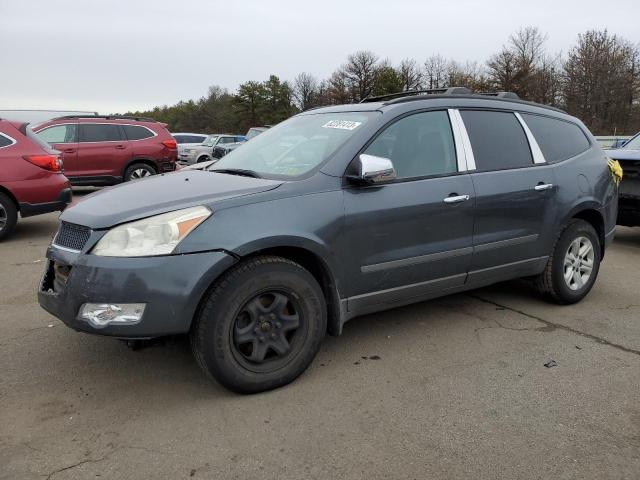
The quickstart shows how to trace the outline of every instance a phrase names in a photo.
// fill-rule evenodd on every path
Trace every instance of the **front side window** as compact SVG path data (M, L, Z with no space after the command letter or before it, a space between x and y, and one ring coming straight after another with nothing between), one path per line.
M220 143L226 144L229 143L235 143L235 141L234 137L223 137L220 139Z
M76 134L77 126L74 124L67 124L63 125L55 125L44 129L38 132L38 136L47 143L51 144L72 143L76 142Z
M581 128L574 124L565 121L543 116L531 114L521 113L522 117L531 131L537 142L547 162L552 163L568 159L585 151L590 147L590 143Z
M523 128L514 114L510 112L504 112L477 110L461 110L460 113L464 122L471 144L477 170L482 171L490 171L525 167L533 165L533 157Z
M122 140L120 132L119 126L115 124L82 124L80 130L80 142L97 142L118 141Z
M147 128L142 126L130 125L122 125L122 127L128 140L140 140L148 138L155 136L154 132Z
M434 111L409 115L395 122L384 130L367 148L364 153L390 159L394 166L397 178L403 178L422 177L455 173L457 169L457 161L453 137L448 115L446 111Z
M307 114L293 117L255 137L245 145L232 151L211 167L210 171L225 169L236 169L251 170L262 177L290 179L302 176L318 168L326 161L357 132L361 130L369 120L381 114L377 112L340 112L338 113L327 113Z

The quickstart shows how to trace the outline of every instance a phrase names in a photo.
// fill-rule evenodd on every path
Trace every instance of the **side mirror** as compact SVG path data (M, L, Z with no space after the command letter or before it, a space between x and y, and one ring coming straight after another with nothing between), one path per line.
M354 173L346 177L351 181L358 184L371 185L388 182L392 180L396 179L396 173L392 162L390 159L367 154L360 154L352 166Z

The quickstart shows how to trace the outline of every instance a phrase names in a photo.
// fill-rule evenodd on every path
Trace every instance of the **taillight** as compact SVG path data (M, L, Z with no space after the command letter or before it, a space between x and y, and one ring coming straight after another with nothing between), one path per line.
M55 155L32 155L30 156L23 156L24 159L37 166L44 169L54 172L62 172L63 165L62 160L59 156Z
M161 143L166 147L170 149L177 149L177 144L175 140L163 140Z

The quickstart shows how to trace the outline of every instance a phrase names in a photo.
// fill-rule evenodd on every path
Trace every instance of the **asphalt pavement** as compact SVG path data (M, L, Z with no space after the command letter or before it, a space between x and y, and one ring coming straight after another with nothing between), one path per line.
M619 228L615 242L607 252L597 283L588 297L577 305L561 307L541 300L524 282L516 281L351 320L340 338L327 337L319 354L307 372L289 386L265 394L238 396L209 381L198 369L184 337L168 338L136 351L117 340L75 333L38 306L35 292L44 267L44 252L56 228L57 214L22 220L13 238L0 244L0 479L334 479L640 479L640 229Z

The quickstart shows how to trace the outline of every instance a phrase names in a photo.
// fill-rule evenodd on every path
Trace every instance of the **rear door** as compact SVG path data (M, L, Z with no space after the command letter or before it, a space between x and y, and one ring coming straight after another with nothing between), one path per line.
M62 153L64 172L69 178L81 174L81 168L78 159L78 136L77 134L78 126L77 122L70 122L68 123L52 125L38 131L37 134L40 138L50 144L55 149Z
M507 278L535 273L545 261L556 233L554 228L555 212L554 200L557 190L555 183L553 166L546 164L537 144L520 116L514 112L482 110L459 110L468 135L476 169L471 175L476 195L476 211L473 238L474 250L469 279L469 283L487 283Z
M79 128L78 161L82 169L82 176L99 177L122 177L124 169L132 158L132 154L129 142L125 139L122 129L118 124L96 123L80 123Z
M392 159L398 179L391 183L374 186L349 186L344 190L345 208L344 250L343 261L347 274L348 309L352 311L375 310L379 305L400 303L464 284L472 255L472 238L475 196L471 179L456 154L457 146L447 110L413 113L392 123L365 149L364 154Z

